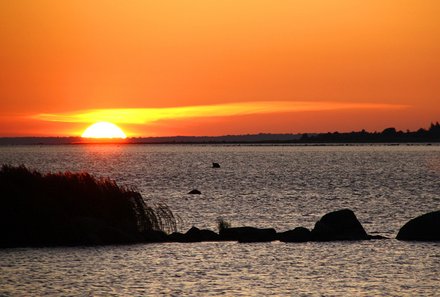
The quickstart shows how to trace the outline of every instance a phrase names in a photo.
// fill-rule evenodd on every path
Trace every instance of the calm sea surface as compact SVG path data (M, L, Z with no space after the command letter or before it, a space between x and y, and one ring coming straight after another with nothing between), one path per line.
M279 146L197 145L70 145L66 146L0 146L0 164L23 164L43 172L86 171L98 176L110 177L119 183L137 188L149 204L166 203L181 219L179 229L184 232L193 225L216 230L216 218L221 217L235 226L275 227L279 232L301 226L309 228L325 213L343 208L352 208L368 233L394 238L402 225L413 217L440 208L440 146L380 146ZM178 244L172 243L119 246L67 248L7 249L0 250L0 296L132 296L181 295L202 296L215 295L238 296L258 295L291 296L440 296L440 243L408 243L391 239L382 241L289 244L279 242L244 244L229 242ZM195 187L201 191L203 195L187 195ZM221 169L211 169L212 162L221 163Z

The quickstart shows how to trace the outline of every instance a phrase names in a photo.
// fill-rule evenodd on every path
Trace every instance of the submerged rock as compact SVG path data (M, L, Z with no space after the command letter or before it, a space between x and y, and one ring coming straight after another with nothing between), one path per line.
M440 211L434 211L420 216L413 219L408 222L400 229L396 238L399 240L416 241L440 241Z
M368 235L352 211L348 209L344 209L332 212L325 215L316 223L314 228L311 233L313 241L327 241L350 240L365 240L369 239Z
M263 242L272 241L276 239L276 233L275 229L271 228L267 228L263 229L252 227L236 227L232 228L228 228L220 230L220 239L228 241L251 242Z
M200 195L201 193L202 192L196 189L194 189L192 190L187 194L193 194Z
M279 240L283 242L306 242L311 240L311 232L309 229L302 227L297 227L297 228L283 232L277 234Z

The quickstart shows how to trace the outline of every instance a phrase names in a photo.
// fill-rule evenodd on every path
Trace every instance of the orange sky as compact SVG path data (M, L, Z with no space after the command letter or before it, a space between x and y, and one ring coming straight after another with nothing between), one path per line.
M87 126L102 119L102 114L121 127L130 136L187 135L216 135L266 132L283 133L367 130L379 130L391 126L401 129L415 129L428 126L431 121L440 121L440 2L436 0L376 0L362 1L344 0L250 1L232 0L119 1L67 0L0 1L0 136L51 136L80 135Z

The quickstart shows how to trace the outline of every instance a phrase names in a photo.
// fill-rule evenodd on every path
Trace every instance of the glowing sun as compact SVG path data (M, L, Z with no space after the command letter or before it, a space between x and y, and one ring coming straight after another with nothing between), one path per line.
M83 132L82 137L85 138L120 138L125 139L126 137L125 133L117 126L115 124L107 122L98 122L90 126Z

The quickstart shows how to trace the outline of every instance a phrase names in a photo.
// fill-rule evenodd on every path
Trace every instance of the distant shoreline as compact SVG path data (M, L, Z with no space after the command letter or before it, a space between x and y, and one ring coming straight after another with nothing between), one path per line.
M431 124L429 129L420 128L416 131L398 131L394 128L387 128L380 132L368 132L364 130L359 131L347 132L310 133L296 134L274 134L266 133L239 135L209 136L180 136L158 137L133 137L119 140L115 139L87 139L80 137L0 137L0 145L67 145L90 144L296 144L301 145L314 144L318 145L333 144L405 144L440 143L440 123Z
M53 141L45 142L9 141L9 139L0 138L0 146L58 146L62 145L69 146L94 145L175 145L211 145L252 146L305 146L309 147L318 146L372 146L377 145L396 146L400 146L404 145L409 146L423 146L440 145L440 140L428 141L387 141L365 142L356 141L350 142L340 142L336 141L318 142L288 141L252 141L231 142L222 141L214 142L216 141L204 142L202 141L198 142L194 141L188 142L118 142L111 141L99 142L51 142Z

